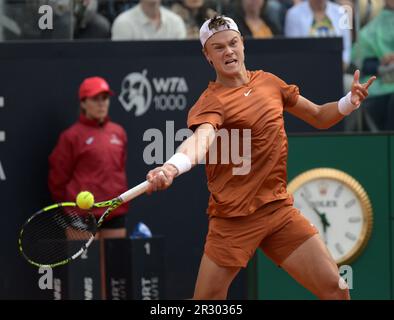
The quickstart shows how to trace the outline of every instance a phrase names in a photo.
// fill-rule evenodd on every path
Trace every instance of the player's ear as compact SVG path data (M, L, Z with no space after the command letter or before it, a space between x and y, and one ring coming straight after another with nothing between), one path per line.
M208 56L206 51L204 47L202 50L202 52L203 54L208 61Z
M205 48L203 48L202 51L209 64L211 64L213 67L213 63L208 54Z

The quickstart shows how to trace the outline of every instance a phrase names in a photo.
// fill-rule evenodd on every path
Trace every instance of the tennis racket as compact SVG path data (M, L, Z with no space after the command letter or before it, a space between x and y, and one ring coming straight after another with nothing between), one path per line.
M149 185L149 181L145 181L111 200L97 203L94 204L92 208L107 208L97 221L91 210L83 210L79 208L75 202L65 202L51 205L44 208L33 214L23 225L20 232L18 242L20 254L30 263L38 267L55 267L64 265L78 258L90 245L94 239L97 231L108 216L117 208L122 204L127 202L146 192ZM81 241L67 241L65 240L83 240Z

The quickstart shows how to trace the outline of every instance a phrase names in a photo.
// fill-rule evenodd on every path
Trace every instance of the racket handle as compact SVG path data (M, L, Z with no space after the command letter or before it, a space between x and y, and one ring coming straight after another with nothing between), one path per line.
M119 196L121 198L123 202L127 202L133 199L146 192L147 188L148 190L149 183L150 182L146 181L130 189Z

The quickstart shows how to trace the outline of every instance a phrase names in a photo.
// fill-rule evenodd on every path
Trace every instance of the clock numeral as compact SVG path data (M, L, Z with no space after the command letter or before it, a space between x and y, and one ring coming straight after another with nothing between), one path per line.
M344 252L343 248L340 243L336 243L335 246L336 250L341 254L345 253Z
M341 185L339 185L334 194L335 199L336 198L340 198L339 197L344 189L345 188Z
M345 208L348 209L353 206L356 202L356 199L353 199L349 201L345 204Z
M352 223L356 223L361 222L361 218L359 217L349 217L348 220L348 222Z
M353 241L355 241L357 239L355 235L349 232L346 232L345 235L345 237Z

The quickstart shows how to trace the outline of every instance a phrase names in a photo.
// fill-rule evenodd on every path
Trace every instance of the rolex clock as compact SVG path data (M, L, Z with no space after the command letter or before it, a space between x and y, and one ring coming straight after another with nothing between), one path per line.
M345 172L329 168L319 168L307 171L294 178L288 185L288 191L294 196L294 205L319 230L321 238L325 243L337 264L347 264L351 262L360 254L367 244L371 233L373 221L373 216L371 204L368 196L366 192L359 182Z

